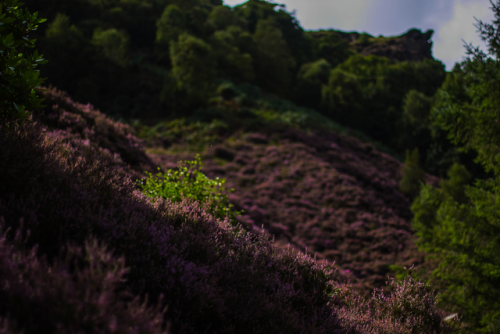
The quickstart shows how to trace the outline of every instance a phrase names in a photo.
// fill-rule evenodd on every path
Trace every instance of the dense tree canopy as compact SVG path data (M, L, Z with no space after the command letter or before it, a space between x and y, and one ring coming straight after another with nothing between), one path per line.
M434 281L441 285L444 292L442 298L443 305L460 312L471 327L471 332L486 333L498 333L500 329L500 218L498 209L500 201L500 139L499 134L500 102L499 97L500 69L498 60L488 56L477 48L467 46L469 58L457 65L448 76L445 83L436 96L436 101L431 114L431 118L436 126L447 132L449 139L463 151L477 151L476 161L491 173L491 178L483 180L476 179L471 186L471 175L463 165L455 164L448 170L449 179L443 181L439 190L428 185L424 187L412 207L415 216L414 223L421 247L433 257L439 260L438 268L434 271ZM496 19L492 25L478 21L478 27L481 37L488 43L490 56L497 56L499 51L498 38L500 11L500 0L492 5Z
M228 82L253 85L268 95L288 99L299 105L313 109L341 124L357 130L391 148L402 157L405 151L419 148L423 168L436 174L443 174L456 157L455 147L442 132L432 130L432 125L427 119L434 95L446 77L443 63L431 59L399 62L394 59L371 55L360 55L359 46L383 43L385 39L357 33L344 33L336 30L304 31L293 13L288 12L285 6L263 0L250 0L233 8L225 5L220 1L196 0L126 0L75 0L70 7L64 0L27 0L27 5L48 18L48 25L36 33L41 51L52 61L41 69L41 74L49 78L48 83L62 88L79 101L92 103L110 115L126 119L166 119L184 115L200 114L204 108L211 108L217 95L217 86Z
M401 124L403 117L404 102L407 93L412 90L431 97L440 86L445 77L444 65L440 61L428 60L419 63L411 62L392 63L389 59L372 55L364 56L357 54L351 57L331 71L328 84L323 86L323 105L327 114L342 123L361 129L374 138L389 144L400 149L405 147L400 138L408 131Z

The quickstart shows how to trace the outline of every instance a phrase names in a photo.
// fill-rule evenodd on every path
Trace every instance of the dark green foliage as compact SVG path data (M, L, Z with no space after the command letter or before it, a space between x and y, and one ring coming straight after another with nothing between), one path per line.
M432 97L429 97L422 93L416 90L410 90L406 95L403 104L403 121L405 124L414 134L420 132L425 129L428 129L430 124L429 116L433 101Z
M464 166L455 163L448 172L449 179L442 182L440 190L426 185L412 207L415 214L414 225L417 231L419 245L432 257L440 261L434 273L434 281L441 286L443 293L441 299L442 305L463 314L465 322L469 323L471 332L480 333L498 333L500 328L500 231L498 210L500 201L500 159L499 112L500 72L499 61L489 57L477 48L467 46L469 57L461 63L457 64L436 96L436 102L431 115L434 125L447 132L448 137L462 152L473 150L477 152L476 161L490 172L488 180L475 179L474 186L470 186L471 175ZM497 19L492 25L485 24L479 21L478 26L481 37L488 42L490 54L498 55L497 35L493 32L498 31L500 12L500 2L496 1L492 8Z
M407 151L406 154L405 164L402 169L402 177L399 183L399 188L402 193L413 199L419 194L420 188L425 176L425 172L421 169L420 165L420 161L419 152L417 148L411 152Z
M318 32L308 32L308 34L312 40L314 56L317 60L321 58L326 60L334 67L340 64L346 60L355 53L354 52L348 42L340 37L338 34L331 30L329 31L320 31Z
M294 99L300 104L312 108L318 108L321 100L321 94L323 86L327 84L332 66L329 62L324 59L320 59L314 62L302 65L297 75L295 87L295 95Z
M401 118L396 124L399 131L398 147L414 147L418 148L421 155L421 160L422 166L426 171L439 175L436 171L436 167L443 157L432 156L429 152L432 145L439 142L437 134L433 137L432 128L432 123L429 117L433 102L433 98L426 95L416 90L410 90L406 95L403 101Z
M38 24L47 21L43 19L38 19L38 13L30 14L27 8L23 12L22 4L16 0L2 0L0 4L0 125L13 120L21 121L28 118L30 112L41 107L42 99L38 98L34 90L42 84L45 79L39 78L40 70L34 70L38 65L48 62L39 55L37 50L31 53L29 49L34 48L36 39L29 39L30 33L38 28Z
M500 91L499 76L500 68L498 62L491 58L487 58L478 53L474 58L463 62L460 66L456 65L437 96L436 106L433 110L433 114L436 124L448 132L448 137L454 144L463 146L462 151L474 150L478 152L477 161L481 163L486 170L497 173L499 172L500 155L496 147L500 141L497 106L500 105L497 95Z
M181 33L186 30L186 20L184 12L176 5L172 4L166 7L160 18L157 22L157 26L156 41L161 44L169 45L171 41L176 41Z
M323 102L325 113L334 119L346 125L360 129L372 137L400 150L409 148L401 140L407 130L400 126L403 118L404 98L410 90L415 90L427 96L432 96L444 80L445 75L444 66L441 62L432 60L425 60L419 63L411 62L391 63L389 59L383 57L354 55L331 72L328 84L323 89Z
M357 76L340 68L337 68L331 71L328 82L328 85L323 86L322 91L322 101L323 105L327 106L328 111L327 115L334 119L336 119L343 123L354 123L359 116L351 113L351 112L361 110L359 96L361 93L361 87Z
M253 64L253 58L251 54L242 50L250 50L255 56L256 52L256 46L252 38L248 33L243 31L239 26L230 26L225 30L220 30L215 32L211 40L216 55L218 75L236 81L251 82L255 79L255 74ZM217 7L221 9L226 7Z
M46 51L47 56L51 61L45 67L46 73L50 73L53 81L53 78L58 78L58 87L63 87L74 94L80 101L85 102L97 98L98 90L96 88L105 83L109 85L116 85L121 75L121 66L110 59L105 57L105 49L100 46L96 43L92 43L93 32L89 39L85 38L81 30L73 24L67 15L58 13L53 21L47 27L43 41L43 47ZM99 68L89 69L89 65L95 63L101 54L105 60L100 63ZM99 78L101 82L96 86L92 82ZM74 66L75 62L79 66Z
M216 73L215 70L215 60L213 54L212 47L202 40L186 33L183 33L176 42L172 42L170 48L170 54L172 61L172 73L177 83L179 89L186 91L188 98L193 99L195 103L203 103L214 92L215 88L214 82Z
M293 57L297 63L304 63L312 60L312 48L310 40L306 36L298 21L293 14L288 13L285 9L285 5L273 3L263 0L249 0L244 4L235 7L235 14L246 20L248 24L248 28L251 33L255 33L257 30L258 22L262 20L269 20L274 21L281 33Z
M258 20L253 37L258 49L256 72L257 72L257 79L261 87L277 94L286 96L288 89L292 86L293 72L296 62L290 53L288 46L276 21L271 18L264 20Z
M420 134L405 136L409 133L402 123L403 100L409 90L415 89L430 98L441 82L444 71L440 62L427 60L420 63L394 63L384 58L355 56L358 45L353 42L368 37L370 44L379 43L378 39L363 34L332 31L304 32L293 13L286 12L286 6L262 0L252 0L233 8L209 0L112 1L75 0L73 8L61 0L27 0L30 6L39 10L49 18L49 26L39 32L41 50L53 61L42 69L42 74L49 77L49 84L59 87L81 102L89 102L110 115L124 119L139 118L143 120L175 118L181 114L198 114L212 106L216 93L213 84L229 80L238 84L247 83L258 86L266 94L271 93L322 112L328 117L368 135L401 153L408 148L419 147L424 161L428 161L428 144ZM328 73L338 67L349 76L349 80L338 72ZM178 38L187 33L191 38ZM348 85L339 89L348 80Z
M228 27L232 26L236 26L246 30L246 20L236 15L231 7L225 6L218 6L213 8L208 18L208 24L212 26L215 31L224 30Z
M464 187L470 183L471 179L471 175L464 166L458 163L454 163L448 171L448 180L442 180L441 185L443 192L453 197L455 201L461 203L465 203L467 200Z
M489 333L497 333L499 328L500 304L499 277L500 267L500 241L498 235L498 181L480 182L474 187L462 187L463 179L459 181L450 169L451 179L443 183L442 191L426 185L412 207L415 216L414 223L420 247L428 253L430 257L439 260L439 266L434 270L432 282L442 287L441 305L453 311L457 311L464 316L464 321L470 324L474 332Z
M186 31L186 20L184 12L182 12L178 6L171 4L165 8L160 18L156 23L157 27L156 35L157 51L159 59L168 65L170 62L170 43L177 41L180 34Z
M370 38L373 38L373 36L369 34L365 33L361 33L356 40L356 44L367 44L369 42Z
M93 34L92 43L102 49L102 51L107 58L116 63L122 66L127 66L129 60L128 57L128 49L129 39L127 35L124 31L118 31L114 28L103 31L102 29L96 29Z

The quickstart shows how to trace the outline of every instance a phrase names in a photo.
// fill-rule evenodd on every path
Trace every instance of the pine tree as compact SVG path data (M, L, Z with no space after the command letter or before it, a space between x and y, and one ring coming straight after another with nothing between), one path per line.
M448 136L453 143L461 146L462 151L474 150L478 153L476 161L482 164L486 171L494 174L493 178L486 180L476 180L473 186L468 185L471 176L464 167L456 164L451 167L448 173L449 179L441 183L442 189L436 189L428 185L423 188L412 207L414 214L414 226L417 232L419 246L431 257L438 259L440 263L433 273L434 280L444 289L440 299L443 307L448 307L450 311L458 311L469 325L472 333L500 333L500 121L500 63L498 59L500 52L500 0L491 5L496 18L492 25L479 21L476 26L482 38L489 46L489 54L498 58L490 57L478 48L467 45L468 58L456 66L448 76L444 85L436 97L436 103L430 114L434 125L448 131Z

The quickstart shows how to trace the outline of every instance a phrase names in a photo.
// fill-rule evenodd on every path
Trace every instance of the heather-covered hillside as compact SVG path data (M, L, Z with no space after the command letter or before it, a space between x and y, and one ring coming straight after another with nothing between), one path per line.
M248 230L264 230L267 235L275 238L275 245L290 247L317 257L318 262L335 262L338 269L335 277L342 281L351 280L359 291L369 293L385 285L391 265L409 266L421 264L424 256L416 248L410 222L410 200L399 191L398 183L401 178L402 163L388 155L380 152L372 145L351 137L326 130L307 133L292 127L268 127L267 131L246 133L219 139L220 143L208 146L202 154L204 165L203 172L211 178L220 177L226 179L228 188L236 189L229 197L236 210L245 211L237 220ZM75 102L65 93L53 88L39 93L47 106L34 116L47 130L48 135L73 147L86 147L112 160L115 170L121 170L134 179L141 177L145 171L154 172L158 166L163 170L176 169L178 160L192 160L194 153L177 154L167 151L170 144L168 138L156 137L154 142L158 145L144 148L147 142L136 137L134 128L109 119L90 105L82 105ZM428 175L425 182L437 185L439 180ZM176 151L181 151L183 146L178 146Z
M97 151L101 156L109 158L113 163L115 170L126 173L134 179L142 176L145 171L155 171L156 167L145 153L143 149L143 142L134 135L134 129L130 126L113 120L97 110L90 104L83 105L72 100L66 93L51 87L37 90L40 97L44 99L44 107L37 113L33 115L34 120L42 124L46 130L48 135L74 148L83 147L90 151Z
M231 8L219 0L26 0L26 8L16 0L0 0L0 301L0 333L406 333L498 333L500 329L499 233L500 173L498 32L500 24L478 22L477 28L489 51L466 45L468 57L449 72L432 55L432 32L412 28L400 36L386 37L335 30L305 31L285 6L265 0L251 0ZM500 18L499 0L490 7Z
M316 257L320 261L335 262L339 269L337 278L344 280L351 279L360 290L369 293L375 288L383 286L390 272L389 265L411 266L422 263L422 254L416 250L411 223L410 201L399 191L398 182L401 178L402 163L386 154L378 152L373 146L353 138L329 132L315 132L308 134L291 128L278 131L259 133L248 133L208 148L203 155L206 160L203 172L212 177L221 177L226 179L228 187L236 189L230 197L236 209L245 211L239 220L248 230L260 230L263 226L266 233L275 237L275 245L290 246ZM175 167L178 160L191 160L195 154L166 154L150 153L150 157L165 169ZM427 175L426 182L437 185L438 179ZM161 152L158 148L149 152Z
M51 90L44 95L56 103L46 110L35 124L24 123L10 131L0 131L0 211L2 235L0 243L0 274L2 278L0 316L5 333L73 332L83 330L104 333L160 333L167 329L175 333L264 333L275 332L298 333L400 333L421 332L452 333L452 328L442 320L442 314L435 309L435 302L429 287L410 279L398 284L391 295L380 294L372 301L365 301L349 287L332 281L332 267L290 250L273 246L266 236L255 231L246 232L208 214L202 204L186 200L178 204L158 197L150 199L135 189L126 173L117 173L117 169L134 172L132 166L125 161L147 161L137 139L118 123L110 121L90 106L75 103L59 91ZM399 309L401 302L407 305L405 310ZM71 125L79 119L79 127ZM118 160L116 154L126 157Z

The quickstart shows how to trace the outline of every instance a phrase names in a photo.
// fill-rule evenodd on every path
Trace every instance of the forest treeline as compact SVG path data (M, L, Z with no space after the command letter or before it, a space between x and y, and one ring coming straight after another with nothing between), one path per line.
M78 101L91 102L109 115L122 119L165 120L186 117L202 119L204 123L223 118L215 100L220 99L231 100L243 115L253 107L254 92L259 91L268 96L276 96L313 110L343 125L361 132L371 139L384 145L395 155L403 158L405 151L418 148L423 166L427 172L443 177L456 159L465 164L479 177L482 172L472 161L473 156L459 153L443 132L431 125L429 115L434 95L446 78L445 67L440 61L428 58L418 61L396 61L379 56L358 54L359 46L382 43L392 38L376 38L366 33L349 35L352 41L347 40L341 32L333 30L316 32L303 30L295 16L282 5L261 0L252 0L233 8L223 5L222 1L195 0L187 1L163 0L130 1L108 0L75 0L70 3L60 0L28 0L25 5L49 20L34 33L39 48L50 62L41 68L41 75L48 78L47 84L62 87Z
M132 264L131 283L125 287L136 293L145 287L153 295L166 290L181 307L182 293L166 289L161 280L170 274L154 260L167 261L173 272L183 266L202 279L193 285L201 299L192 298L189 305L210 308L210 302L220 306L214 319L224 319L226 300L217 294L226 287L217 281L237 282L245 276L244 267L230 267L223 261L252 261L257 246L248 235L234 235L232 228L214 226L201 208L194 207L199 216L190 214L192 207L171 205L158 199L149 206L132 195L131 185L97 162L97 155L87 152L83 144L73 151L42 140L42 130L23 122L27 111L41 106L33 89L41 84L40 74L51 84L68 91L77 101L90 102L114 117L130 121L137 118L152 124L161 121L186 129L194 124L218 124L218 131L235 131L230 125L271 119L278 113L293 124L310 124L292 115L307 115L319 122L333 121L361 132L400 155L407 154L400 190L413 199L413 223L420 247L436 265L430 273L419 273L441 291L440 306L460 313L471 332L496 334L500 329L500 250L498 206L500 201L498 120L499 116L499 24L478 22L479 33L488 45L488 53L467 45L468 57L448 72L438 60L402 61L357 53L355 43L382 43L383 39L364 34L350 43L334 30L319 35L304 31L294 16L281 5L261 0L252 0L231 9L220 1L107 0L27 0L25 6L48 22L22 40L39 20L29 18L5 33L15 19L1 17L2 23L2 63L2 128L14 119L22 126L1 132L4 196L0 207L11 221L25 209L33 219L40 212L33 197L44 203L43 210L50 210L45 190L70 207L83 203L86 212L93 212L88 221L76 220L61 229L66 240L85 247L88 253L104 258L103 277L111 270L112 256L99 244L87 238L90 230L102 233L101 241L127 255ZM298 333L336 329L338 319L327 313L327 304L337 293L351 304L344 304L343 325L357 322L360 313L373 314L355 303L359 300L329 286L325 271L292 256L280 254L277 263L303 268L300 286L311 292L296 297L297 305L305 305L300 324L290 321L297 312L286 297L289 286L282 282L288 271L273 276L281 290L273 290L279 301L273 313L286 306L287 317L280 320ZM397 301L378 313L381 328L389 329L386 319L399 319L398 301L424 295L413 312L421 315L422 328L439 328L436 332L448 332L437 311L425 307L434 303L428 286L416 284L410 278L390 300ZM143 254L127 244L129 231L114 232L96 211L102 201L112 204L114 228L122 229L117 218L126 219L113 196L130 204L130 214L138 213L138 239L154 244L149 277L142 277ZM202 230L180 224L177 246L198 261L196 265L170 263L165 246L168 225L173 227L188 215ZM123 296L110 294L123 319L158 326L156 311L146 311L136 298L133 309L122 306ZM5 259L15 257L34 264L19 233L15 238L2 236L0 247ZM70 263L46 262L24 269L7 260L0 263L11 272L19 270L32 276L36 286L39 267L76 267ZM51 244L57 237L50 228L37 230L42 252L54 257L57 250ZM23 300L13 317L22 318L25 289L20 282L17 290L2 290L12 301ZM72 271L86 278L84 251L69 245L65 251L83 265ZM85 291L88 281L72 280L61 274L61 296L69 293L71 283ZM7 161L17 163L27 175L34 171L38 177L26 177L16 189L14 174ZM260 297L253 305L257 311L269 294L269 283L257 281ZM256 324L237 313L230 313L234 326L249 329ZM184 242L196 232L202 255L192 255ZM38 48L49 61L46 65L36 52L23 57L15 51L34 46L35 38ZM425 171L442 177L440 188L422 184ZM211 278L202 268L204 260L216 265L221 276ZM165 234L151 235L151 221L143 217L161 217L166 225L153 227ZM237 306L242 287L236 284L226 295ZM273 275L266 259L252 264L264 275ZM187 333L190 313L173 310L177 317ZM228 241L208 242L205 231L222 234ZM45 173L49 173L69 195L58 193ZM245 245L245 253L231 253L232 242ZM59 212L43 211L41 216L64 220ZM269 329L282 328L259 312ZM6 204L24 196L30 199L15 207ZM491 5L496 17L500 16L500 0ZM311 297L318 289L326 293L312 302ZM36 298L62 301L49 293ZM89 184L99 192L97 197L87 192ZM127 312L139 312L143 317L131 318ZM267 254L275 253L263 240ZM328 319L327 325L309 320ZM120 278L125 272L121 265L117 268ZM85 163L76 163L85 152ZM101 303L97 293L92 303ZM79 298L70 301L78 308ZM31 70L40 63L40 72ZM86 201L76 201L76 193ZM220 249L228 250L222 259ZM204 321L216 321L205 315ZM210 294L204 295L205 283Z

